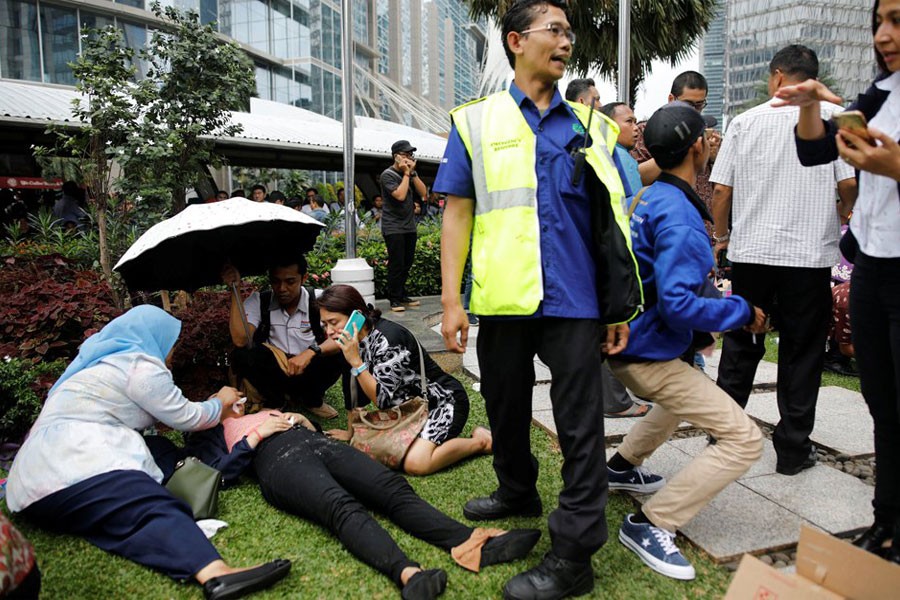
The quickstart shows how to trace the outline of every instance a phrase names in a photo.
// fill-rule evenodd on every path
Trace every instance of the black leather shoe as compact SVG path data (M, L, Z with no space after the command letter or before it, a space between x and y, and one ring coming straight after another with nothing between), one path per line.
M430 600L440 595L445 591L447 582L447 576L446 572L440 569L432 569L418 572L411 577L401 591L401 598L404 600Z
M523 558L531 551L541 537L541 531L536 529L515 529L496 537L489 539L482 548L480 566L485 567L495 564L509 562Z
M229 600L243 597L255 591L268 588L288 575L291 568L291 561L284 559L279 559L248 570L211 578L203 584L204 593L206 600Z
M503 590L504 600L559 600L567 597L578 596L591 592L594 586L593 572L590 563L578 563L557 557L552 552L548 552L540 564L533 568L517 575L508 581Z
M876 522L866 531L853 541L853 545L872 553L879 554L881 551L885 542L892 538L893 534L893 530L892 526Z
M818 459L817 453L817 449L815 445L811 445L810 451L807 457L798 465L783 465L780 463L776 463L776 472L783 475L793 476L804 470L814 467L817 463Z
M499 498L498 493L494 492L488 497L476 498L468 501L464 507L463 513L468 519L477 521L484 520L491 520L514 516L533 517L541 516L542 512L541 499L537 496L521 502L510 502Z
M900 564L900 542L895 542L892 547L886 550L885 557L888 561L898 564Z

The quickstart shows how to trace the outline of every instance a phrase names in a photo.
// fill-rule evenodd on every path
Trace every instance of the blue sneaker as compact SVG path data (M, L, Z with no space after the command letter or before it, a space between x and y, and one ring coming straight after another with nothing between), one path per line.
M642 466L638 466L623 472L615 471L608 467L609 490L620 490L641 493L652 493L664 487L666 482L665 478L659 475L652 473Z
M619 532L619 538L620 542L635 553L646 564L652 569L666 576L681 580L693 580L696 575L693 567L680 552L674 541L675 535L663 529L648 523L635 523L631 521L632 514L628 514L625 518Z

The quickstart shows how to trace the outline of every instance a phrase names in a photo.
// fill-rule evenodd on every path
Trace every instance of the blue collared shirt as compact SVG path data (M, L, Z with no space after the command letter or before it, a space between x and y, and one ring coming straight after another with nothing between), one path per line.
M591 238L590 204L587 195L584 174L576 186L572 185L573 158L572 151L583 146L585 138L584 129L572 110L556 89L549 107L542 115L534 104L513 82L508 89L536 137L537 205L540 228L540 245L544 290L543 301L533 316L596 319L600 317L596 286L596 269ZM475 199L471 160L454 125L450 133L445 153L434 184L435 192Z
M625 210L627 211L632 197L639 192L643 186L638 167L638 162L633 158L625 147L617 142L614 152L614 158L624 186L625 196Z

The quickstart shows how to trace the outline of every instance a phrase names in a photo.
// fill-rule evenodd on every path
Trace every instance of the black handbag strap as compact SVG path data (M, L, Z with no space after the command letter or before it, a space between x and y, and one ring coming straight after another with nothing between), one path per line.
M427 402L427 382L424 358L424 350L416 337L412 334L416 342L419 353L420 372L421 398ZM358 400L357 379L357 375L351 373L350 382L351 408L354 409L359 406Z

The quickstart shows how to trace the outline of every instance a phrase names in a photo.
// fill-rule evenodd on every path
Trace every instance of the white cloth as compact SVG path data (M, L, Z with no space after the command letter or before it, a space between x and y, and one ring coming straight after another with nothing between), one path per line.
M204 519L195 522L207 539L211 539L219 530L228 527L228 523L217 519Z
M884 258L900 257L900 195L898 195L898 182L891 178L877 175L861 170L859 182L859 197L854 207L851 228L863 253L870 256ZM896 72L889 77L875 84L878 88L891 92L877 114L869 123L872 127L881 131L896 141L900 138L900 72Z
M292 314L288 314L278 303L277 299L273 293L268 308L270 315L270 329L268 341L288 354L296 355L310 347L315 341L315 336L311 326L309 311L309 295L305 287L301 287L301 296L296 311ZM253 292L244 303L245 313L249 324L258 328L261 322L260 297L259 292Z
M733 187L732 208L732 229L727 256L732 262L812 268L832 267L839 259L840 224L836 206L836 183L854 176L853 169L842 160L815 167L802 167L797 156L794 131L799 112L797 107L774 108L771 100L736 117L728 127L710 177L711 182ZM843 109L838 105L822 103L821 116L827 120L835 112Z
M94 366L74 374L49 396L27 439L19 451L10 470L7 486L7 505L14 513L49 495L97 475L118 470L140 470L161 482L163 477L139 432L159 421L177 430L192 431L207 429L218 423L221 411L221 402L215 398L199 403L189 401L174 383L170 372L160 360L146 355L133 353L113 355Z

